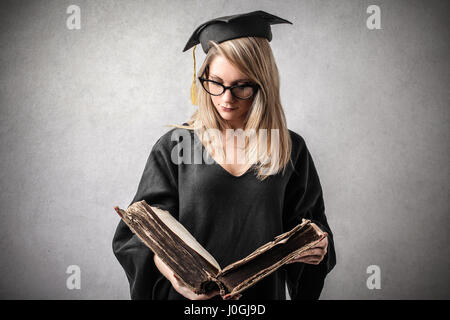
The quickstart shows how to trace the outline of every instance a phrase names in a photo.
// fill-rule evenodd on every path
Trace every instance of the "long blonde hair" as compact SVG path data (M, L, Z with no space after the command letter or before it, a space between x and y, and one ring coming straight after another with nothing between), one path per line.
M209 65L216 56L221 55L234 65L247 77L260 86L255 96L251 107L244 122L244 132L248 130L256 133L256 139L251 139L246 135L245 148L249 166L253 166L257 173L257 178L263 180L270 175L278 173L281 169L285 169L290 159L292 144L280 98L280 85L279 74L271 48L267 39L258 37L245 37L226 41L219 44L211 41L211 46L202 65L199 70L197 76L203 76ZM229 127L219 114L214 105L209 94L201 86L200 82L196 76L197 96L198 108L187 122L188 126L174 124L168 126L193 130L201 140L206 149L213 155L216 151L223 152L222 140L211 136L211 132L222 132ZM261 129L265 129L269 145L262 148L257 146L261 134ZM272 144L272 128L278 133L277 141Z

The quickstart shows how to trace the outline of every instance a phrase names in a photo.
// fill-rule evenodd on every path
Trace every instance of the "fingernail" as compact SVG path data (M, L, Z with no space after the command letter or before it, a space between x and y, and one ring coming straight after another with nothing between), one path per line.
M122 218L122 214L121 214L118 206L115 206L114 208L118 215Z

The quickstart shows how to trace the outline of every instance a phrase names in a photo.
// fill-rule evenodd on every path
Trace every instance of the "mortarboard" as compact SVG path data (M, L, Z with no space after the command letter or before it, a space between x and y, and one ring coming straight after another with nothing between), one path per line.
M191 91L191 99L193 104L196 105L195 68L195 47L200 43L205 53L208 53L210 47L209 42L211 40L218 43L233 39L244 37L263 37L270 41L272 40L271 24L276 24L287 23L292 24L291 22L260 10L247 13L221 17L213 19L202 24L196 29L184 47L183 52L193 47L194 71L194 76Z

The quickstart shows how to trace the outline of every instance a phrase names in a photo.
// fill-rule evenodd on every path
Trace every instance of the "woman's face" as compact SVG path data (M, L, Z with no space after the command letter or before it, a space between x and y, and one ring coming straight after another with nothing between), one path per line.
M222 95L218 96L210 95L213 103L216 109L224 120L226 120L232 129L243 128L246 116L252 104L254 97L247 100L236 99L232 94L230 90L226 90ZM250 82L252 81L243 74L223 56L219 55L212 60L209 66L209 79L216 81L226 86L231 86L237 84L242 84Z

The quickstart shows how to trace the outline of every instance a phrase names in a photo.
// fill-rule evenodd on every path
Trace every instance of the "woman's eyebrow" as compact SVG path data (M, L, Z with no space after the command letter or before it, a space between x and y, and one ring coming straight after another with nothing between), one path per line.
M239 79L232 82L233 83L244 81L251 81L251 79L245 78L241 79ZM218 79L223 81L221 78L213 74L211 74L211 77L214 77Z

